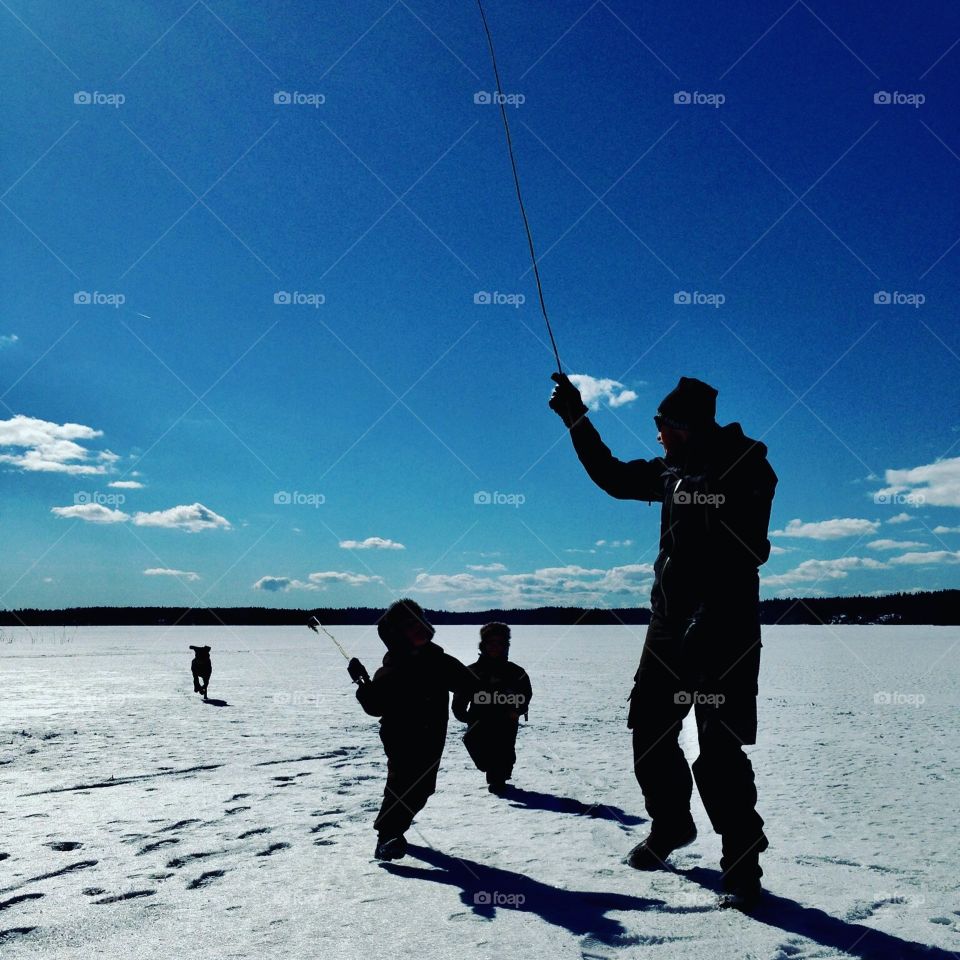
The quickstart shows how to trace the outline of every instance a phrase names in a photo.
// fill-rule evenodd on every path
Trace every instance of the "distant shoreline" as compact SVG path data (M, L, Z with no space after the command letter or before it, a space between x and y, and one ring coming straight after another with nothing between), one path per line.
M383 609L367 607L321 608L213 607L82 607L58 609L25 609L0 611L0 628L24 626L131 626L304 625L311 615L330 625L367 625L375 623ZM960 625L960 590L941 590L915 593L896 593L880 596L818 597L762 600L760 607L761 624L877 624ZM573 607L542 607L529 609L492 609L477 611L426 610L428 618L437 625L480 624L496 619L515 624L562 625L646 625L651 616L647 607L605 609Z

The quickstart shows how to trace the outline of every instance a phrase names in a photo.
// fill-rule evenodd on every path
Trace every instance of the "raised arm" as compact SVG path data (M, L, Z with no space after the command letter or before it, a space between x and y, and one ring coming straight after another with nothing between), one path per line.
M663 501L663 473L666 468L662 459L622 461L614 457L587 416L587 408L583 403L579 391L565 375L552 374L557 384L549 404L561 417L568 427L576 453L591 479L604 491L615 498L651 501Z

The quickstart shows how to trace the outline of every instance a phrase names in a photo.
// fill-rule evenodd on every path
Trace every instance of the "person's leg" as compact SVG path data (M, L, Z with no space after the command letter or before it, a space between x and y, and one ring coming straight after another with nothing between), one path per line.
M690 802L693 784L690 769L679 743L683 720L690 708L690 702L682 688L683 682L674 664L676 639L668 625L655 618L648 627L644 648L631 697L628 726L633 730L633 759L635 775L642 792L652 828L673 829L690 825Z
M487 767L487 781L491 788L505 789L506 781L511 778L514 765L516 760L515 747L515 742L517 734L517 722L507 719L497 723L489 731L489 761Z
M743 742L753 742L751 737L744 738L742 729L743 715L749 713L748 705L741 701L735 713L724 708L698 707L697 715L700 744L700 754L693 766L698 789L714 830L722 836L723 852L721 863L725 885L731 887L758 882L763 873L759 865L759 854L769 846L763 830L764 822L756 810L757 793L753 768L750 760L743 750ZM740 694L742 701L752 694Z
M382 805L373 827L384 837L393 837L405 834L417 814L421 811L436 788L436 781L442 750L442 743L439 750L430 751L418 749L410 750L396 749L388 752L388 773Z

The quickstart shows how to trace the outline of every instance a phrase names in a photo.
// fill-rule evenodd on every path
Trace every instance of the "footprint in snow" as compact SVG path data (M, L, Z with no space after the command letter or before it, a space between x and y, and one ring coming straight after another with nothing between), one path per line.
M225 875L226 870L220 869L217 870L207 871L187 884L187 890L193 890L198 889L205 886L214 880Z
M257 853L256 856L263 857L271 856L275 853L281 850L290 848L291 844L283 842L272 844L272 845Z
M139 890L131 891L121 894L104 897L94 901L95 904L112 904L154 895L157 891L150 889L145 890Z
M45 844L44 845L52 850L60 852L71 851L82 847L82 843L77 841L52 841Z

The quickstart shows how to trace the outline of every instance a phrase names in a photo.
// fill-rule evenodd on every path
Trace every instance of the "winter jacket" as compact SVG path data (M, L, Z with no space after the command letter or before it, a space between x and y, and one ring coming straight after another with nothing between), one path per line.
M662 457L624 462L614 457L586 416L570 429L576 453L594 482L614 498L662 502L659 551L655 564L651 603L654 615L678 623L695 618L702 620L722 616L727 609L756 613L758 569L769 557L768 526L777 477L766 458L767 448L763 443L746 437L738 422L692 433L682 462Z
M473 691L463 691L453 698L453 713L457 719L473 724L486 718L495 719L510 717L514 714L527 714L532 696L532 687L528 676L522 668L505 657L495 658L481 654L477 661L467 668L474 681Z

